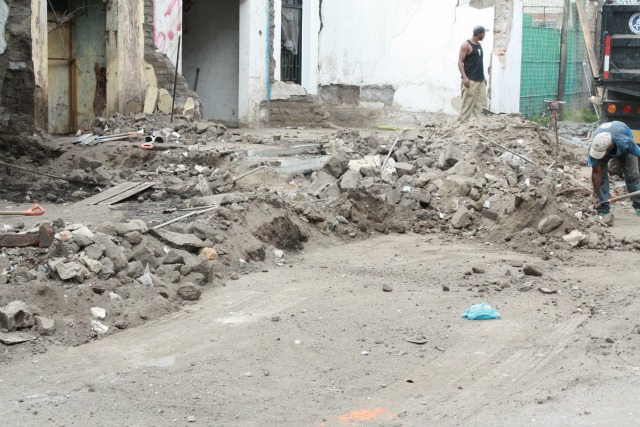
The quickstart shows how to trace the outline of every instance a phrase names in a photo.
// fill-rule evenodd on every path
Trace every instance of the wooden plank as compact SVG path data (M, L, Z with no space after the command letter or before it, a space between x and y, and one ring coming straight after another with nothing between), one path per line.
M118 185L86 199L77 203L84 205L96 205L106 201L117 197L124 193L128 192L137 188L142 185L148 185L132 194L135 194L153 186L155 182L148 183L132 182L124 182Z
M576 0L576 5L578 13L580 23L583 34L585 45L586 50L593 77L597 77L599 74L597 63L595 56L595 52L588 27L585 15L584 3L583 0Z
M124 200L135 195L144 191L156 185L156 182L147 182L145 183L137 183L140 184L122 193L112 197L108 199L98 203L98 204L103 205L112 205Z

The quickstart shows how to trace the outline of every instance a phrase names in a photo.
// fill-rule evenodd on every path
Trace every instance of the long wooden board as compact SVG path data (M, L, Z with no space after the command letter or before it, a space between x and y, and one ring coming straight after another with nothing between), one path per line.
M125 182L86 199L77 203L84 205L112 205L135 195L156 185L156 182Z

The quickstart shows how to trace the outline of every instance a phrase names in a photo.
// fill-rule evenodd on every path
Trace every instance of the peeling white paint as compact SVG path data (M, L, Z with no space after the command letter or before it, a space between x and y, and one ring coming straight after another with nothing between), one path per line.
M4 0L0 0L0 54L4 54L6 49L7 45L5 37L5 29L7 18L8 20L9 9L7 5Z

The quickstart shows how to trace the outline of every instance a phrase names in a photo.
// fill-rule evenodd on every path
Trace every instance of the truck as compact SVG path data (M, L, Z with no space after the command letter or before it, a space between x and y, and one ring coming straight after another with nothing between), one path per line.
M595 84L600 87L601 101L601 122L617 120L625 123L632 129L636 143L640 143L640 1L632 0L606 0L602 6L598 31L599 35L598 63L599 75L595 77Z

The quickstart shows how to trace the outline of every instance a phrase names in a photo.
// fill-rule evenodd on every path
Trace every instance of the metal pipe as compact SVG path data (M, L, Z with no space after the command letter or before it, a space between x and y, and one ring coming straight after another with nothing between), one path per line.
M198 82L199 80L200 68L197 68L196 71L196 75L195 82L193 90L195 93L197 90Z
M151 229L156 230L186 218L204 213L211 211L218 208L220 206L214 206L216 207L211 207L207 209L205 209L187 214L169 221L162 224L156 226Z
M481 133L476 131L476 133L484 139L500 148L505 151L507 151L520 158L533 165L537 167L538 165L529 159L493 141L481 134Z
M399 140L400 136L398 136L394 142L385 160L380 169L381 173L383 171L388 161L392 154L395 147Z
M267 165L263 165L244 174L238 177L234 177L232 180L234 183L243 178L261 170L264 169L264 184L266 188L267 186L267 170L268 166Z
M177 57L175 66L174 87L172 100L171 117L171 123L173 123L174 113L175 100L176 96L178 71L180 60L181 40L181 36L179 36L178 44Z

